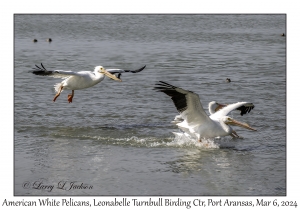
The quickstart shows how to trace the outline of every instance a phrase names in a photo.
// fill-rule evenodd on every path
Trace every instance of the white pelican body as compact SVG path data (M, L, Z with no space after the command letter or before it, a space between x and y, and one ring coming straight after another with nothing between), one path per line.
M177 119L182 119L183 121L176 124L179 128L188 134L192 136L197 137L200 142L202 138L203 139L230 135L234 137L235 133L237 135L234 131L229 125L234 125L246 128L252 130L256 130L245 123L239 122L227 116L230 112L246 104L252 104L247 102L239 102L234 104L228 105L220 110L209 116L205 112L201 104L200 99L198 95L190 91L185 90L181 88L176 87L164 82L160 81L155 88L159 91L163 92L171 97L173 102L180 114L180 116L176 116Z
M93 86L97 84L103 80L106 76L114 80L121 81L120 77L121 73L128 72L136 73L142 71L146 66L143 67L137 70L133 70L111 69L106 69L101 66L96 66L93 72L89 71L83 71L77 72L61 70L57 70L49 71L44 68L43 64L41 64L42 68L36 65L37 68L34 68L34 71L30 71L34 74L43 76L47 76L64 79L61 83L57 83L54 87L57 94L55 96L53 100L54 102L60 94L64 89L68 89L72 90L72 94L68 94L68 102L71 103L74 95L74 90L78 90L88 88ZM118 73L118 76L113 75Z
M221 104L214 101L213 101L208 104L210 115L211 113L210 118L213 120L218 120L223 117L226 116L232 112L232 111L237 110L241 111L240 114L242 116L245 114L249 113L255 106L254 107L253 103L245 102L239 102L227 105L228 104ZM236 137L241 137L234 131L233 130L231 136Z
M193 136L197 137L198 139L207 138L212 138L222 136L232 135L233 129L225 123L229 123L229 118L228 116L224 116L224 118L216 119L218 120L214 119L206 120L206 122L201 124L197 123L189 123L185 120L177 124L178 127L190 135Z
M100 73L96 70L97 66L95 69L96 71L93 72L85 71L76 72L76 77L74 73L74 75L68 77L60 83L57 83L55 86L56 92L58 92L58 88L61 86L65 87L64 88L64 89L77 90L88 88L93 86L97 84L102 81L105 77L106 76L102 73ZM101 67L97 67L99 68L101 68Z

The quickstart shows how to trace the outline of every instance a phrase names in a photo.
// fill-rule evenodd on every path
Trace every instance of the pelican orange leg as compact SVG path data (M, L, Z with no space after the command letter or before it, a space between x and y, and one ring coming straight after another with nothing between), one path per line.
M72 103L72 101L74 94L74 90L72 90L72 94L69 94L68 97L68 102L71 103Z
M57 96L58 98L63 88L63 86L60 86L59 90L58 91L53 100L53 102L55 102L57 98Z

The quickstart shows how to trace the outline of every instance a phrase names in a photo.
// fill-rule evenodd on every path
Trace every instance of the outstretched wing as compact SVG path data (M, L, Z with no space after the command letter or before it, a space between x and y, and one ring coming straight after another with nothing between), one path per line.
M240 115L241 114L242 117L244 114L250 113L251 110L255 108L253 107L255 107L253 103L243 102L239 102L241 103L245 103L245 104L235 109L241 111Z
M241 113L242 117L243 115L249 113L255 107L253 103L247 102L238 102L236 103L230 104L221 109L215 113L211 115L211 118L219 118L223 116L226 116L232 112L232 111L237 110L241 111L240 115Z
M189 124L200 125L206 122L211 120L207 114L205 112L201 104L200 100L199 95L187 90L173 86L165 82L161 81L158 81L161 83L157 83L155 89L166 94L171 97L172 100L175 106L183 119Z
M117 78L121 79L120 78L122 73L130 72L133 73L137 73L143 70L144 68L145 70L146 65L136 70L131 70L115 69L106 69L109 73L113 74L117 74Z
M72 76L82 76L76 72L61 70L56 70L50 71L45 68L41 62L41 67L40 67L36 65L35 64L36 68L32 68L35 70L28 72L35 74L35 75L44 76L48 76L56 78L66 78Z

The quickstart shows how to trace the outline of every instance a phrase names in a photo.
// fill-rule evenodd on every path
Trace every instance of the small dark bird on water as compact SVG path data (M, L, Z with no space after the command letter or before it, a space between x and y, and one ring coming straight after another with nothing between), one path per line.
M228 78L227 77L226 82L230 83L232 81L230 80L232 79Z
M38 40L37 39L33 39L33 42L37 42Z
M48 37L47 42L52 42L52 40L53 39L49 38Z
M284 32L283 34L282 32L281 36L285 36Z

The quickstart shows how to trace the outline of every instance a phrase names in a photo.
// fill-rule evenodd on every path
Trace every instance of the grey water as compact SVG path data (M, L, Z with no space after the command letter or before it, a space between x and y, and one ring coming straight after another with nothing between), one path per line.
M35 15L15 14L14 22L14 195L77 195L150 196L161 195L192 196L286 195L286 42L286 36L281 36L286 30L286 16L281 14L267 15L174 15L116 15ZM152 90L157 81L163 81L199 94L203 107L207 111L207 104L214 100L224 104L245 101L254 103L255 107L248 115L240 116L237 111L229 115L257 129L256 132L238 128L234 128L243 139L232 139L230 136L212 140L206 144L186 139L176 138L172 132L179 132L178 128L171 122L177 112L170 98L165 94ZM107 68L137 69L147 64L147 68L138 74L127 73L122 75L122 82L106 79L92 88L76 91L72 104L67 101L68 90L62 92L56 102L51 101L55 94L53 85L62 80L56 78L36 76L28 72L36 65L41 63L49 70L59 69L76 71L85 70L93 70L95 66L101 65ZM226 78L230 78L232 82L227 84ZM49 37L53 42L46 42Z

